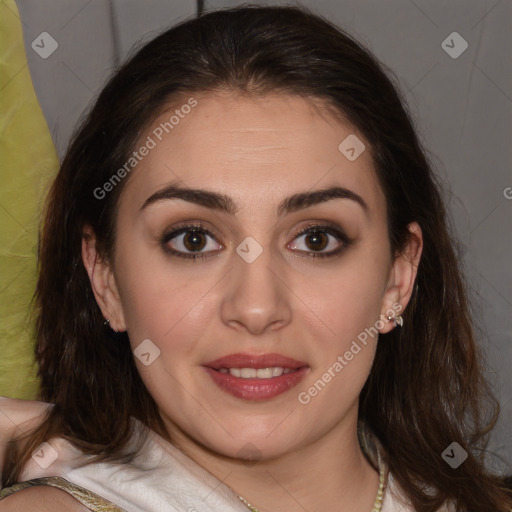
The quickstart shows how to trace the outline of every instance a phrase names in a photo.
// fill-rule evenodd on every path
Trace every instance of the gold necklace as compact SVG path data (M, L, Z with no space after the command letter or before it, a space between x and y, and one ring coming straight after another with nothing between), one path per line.
M378 460L380 480L379 486L376 498L371 512L380 512L384 495L386 484L385 466L382 462L380 457L380 453L378 451ZM240 500L253 512L259 512L258 509L249 503L243 497L239 495Z

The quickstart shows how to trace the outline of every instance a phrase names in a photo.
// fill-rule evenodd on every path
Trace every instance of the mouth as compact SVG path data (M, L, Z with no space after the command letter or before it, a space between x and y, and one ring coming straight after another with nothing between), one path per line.
M223 374L228 374L228 373L234 377L247 379L251 378L264 379L268 379L297 371L297 369L293 369L280 367L268 367L266 368L219 368L218 371Z
M310 371L307 363L276 354L253 355L249 354L232 354L204 364L203 367L220 389L235 397L247 400L254 400L259 401L271 399L287 391L298 384L306 375Z

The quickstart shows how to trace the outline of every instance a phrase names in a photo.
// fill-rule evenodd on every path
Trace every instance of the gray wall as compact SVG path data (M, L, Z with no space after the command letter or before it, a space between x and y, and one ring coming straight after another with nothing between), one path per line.
M457 233L461 240L465 266L480 312L475 319L483 331L480 342L488 357L488 375L502 406L502 414L489 446L488 466L512 474L512 216L511 131L512 91L512 3L508 0L453 0L449 2L429 0L309 0L303 4L336 22L355 36L375 53L379 59L393 70L408 102L422 139L438 172L451 186L450 202ZM30 70L36 91L59 154L63 155L72 130L81 113L98 93L109 74L127 55L133 44L150 39L162 29L196 13L197 7L193 1L79 0L18 0ZM209 0L204 7L208 10L243 3ZM48 57L52 42L47 36L37 37L47 31L57 42L58 48ZM33 41L39 44L40 56L31 45ZM463 39L449 36L456 31ZM271 5L285 2L264 2Z

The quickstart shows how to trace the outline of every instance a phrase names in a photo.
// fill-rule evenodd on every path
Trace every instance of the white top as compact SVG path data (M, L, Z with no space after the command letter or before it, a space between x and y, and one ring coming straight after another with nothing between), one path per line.
M84 467L83 462L91 457L84 454L65 439L53 438L36 450L23 470L20 481L52 476L59 476L91 491L130 512L162 512L167 511L194 512L248 512L247 508L233 491L174 446L152 431L149 435L131 463L95 463ZM24 430L32 425L31 421L54 404L0 397L0 468L3 463L2 446L17 428ZM381 512L414 512L390 473L389 474ZM133 417L137 429L143 429L142 424ZM130 445L137 440L132 438Z

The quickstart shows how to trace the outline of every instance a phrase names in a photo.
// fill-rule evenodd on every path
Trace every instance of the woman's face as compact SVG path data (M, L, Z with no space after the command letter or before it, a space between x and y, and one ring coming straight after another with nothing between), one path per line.
M329 434L347 432L357 419L358 398L372 366L378 335L393 328L393 322L379 320L406 307L415 276L415 266L402 258L392 261L386 223L386 198L380 190L367 143L353 127L313 107L310 102L295 96L273 95L251 100L234 94L196 95L194 108L180 108L180 105L162 114L140 138L138 159L118 203L117 236L111 279L105 278L97 299L114 329L127 330L141 377L157 404L170 431L178 429L196 442L226 456L241 457L252 449L264 458L272 458L305 446ZM108 274L108 267L97 274L97 280ZM177 107L179 121L169 119ZM333 189L323 195L318 191Z

